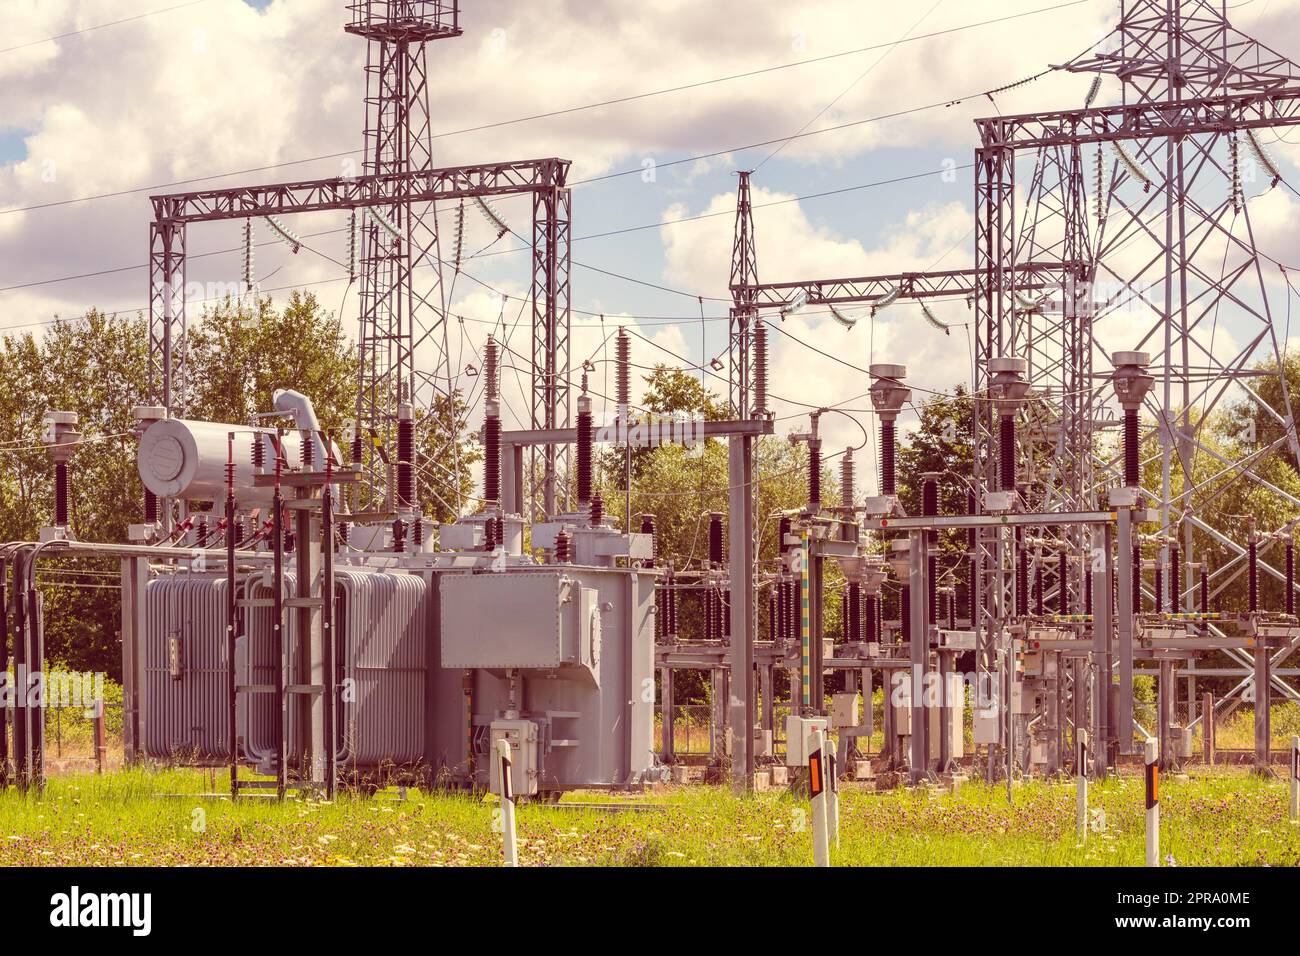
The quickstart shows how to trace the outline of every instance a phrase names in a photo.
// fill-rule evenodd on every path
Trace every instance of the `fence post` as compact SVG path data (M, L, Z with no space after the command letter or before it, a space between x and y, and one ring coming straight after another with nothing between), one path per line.
M809 785L812 805L814 865L818 867L829 867L829 851L827 825L827 783L825 779L826 764L823 758L824 738L821 729L815 729L809 732L807 740Z
M830 747L827 740L826 753L828 798L828 827L829 837L834 846L838 851L840 844L839 821L838 769L836 757L834 748Z
M1293 735L1291 739L1290 807L1290 819L1292 823L1300 822L1300 735Z
M1207 692L1203 694L1202 714L1203 757L1206 766L1213 766L1215 758L1215 728L1214 701L1212 692Z
M93 720L94 732L94 743L96 767L96 773L101 775L104 771L104 765L106 753L105 732L105 703L102 697L96 700Z
M1155 738L1148 737L1145 746L1145 795L1146 817L1146 866L1151 867L1159 867L1159 832L1160 828L1159 797L1158 743Z
M511 746L507 739L499 738L496 743L499 771L499 781L505 861L505 867L517 867L518 863L512 771Z

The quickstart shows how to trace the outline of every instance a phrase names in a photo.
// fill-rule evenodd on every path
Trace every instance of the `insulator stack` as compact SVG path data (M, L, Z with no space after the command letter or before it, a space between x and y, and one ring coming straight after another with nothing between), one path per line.
M55 465L55 507L54 524L59 527L64 527L68 526L69 506L69 483L68 464L64 461L57 461Z
M1203 564L1200 570L1200 610L1202 614L1209 614L1209 574L1207 565Z
M779 592L779 588L775 588L769 593L768 608L768 639L775 644L779 644L779 621L778 610L779 600L778 596Z
M720 590L718 594L717 608L718 622L717 632L724 638L729 637L730 633L730 590Z
M1175 547L1170 550L1169 581L1169 604L1171 613L1178 613L1181 609L1181 553L1179 548Z
M725 557L723 538L723 514L719 512L711 512L709 518L709 561L713 567L719 567L724 563Z
M678 610L678 592L674 585L675 583L675 577L670 573L669 579L668 606L668 634L675 637L678 632L678 622L677 618Z
M939 609L937 571L937 557L933 555L927 555L927 621L933 623L938 621Z
M948 606L948 626L949 630L956 630L956 595L955 590L947 596Z
M571 562L570 539L569 535L566 530L561 529L556 536L554 544L554 562L560 564L566 564Z
M911 590L909 585L902 585L899 602L900 626L903 642L909 642L911 638Z
M1256 613L1259 609L1258 555L1258 546L1256 541L1252 538L1248 545L1248 609L1250 613Z
M577 429L577 496L579 509L586 508L592 502L593 484L593 422L590 397L583 395L578 398Z
M1043 563L1041 555L1035 566L1034 573L1034 613L1040 617L1045 614L1044 591L1044 570Z
M1157 558L1154 570L1154 611L1160 614L1164 609L1164 569Z
M265 465L265 446L263 434L259 431L255 431L253 435L253 439L251 447L251 462L254 469L259 470L263 469Z
M349 540L350 528L350 523L345 521L346 522L341 522L337 525L339 541L343 546L347 546Z
M1142 561L1140 547L1135 545L1132 549L1131 566L1131 587L1132 609L1135 614L1142 611L1142 593L1141 589L1142 575Z
M631 361L630 338L624 328L620 327L617 334L615 351L616 377L616 401L619 407L620 417L626 422L631 402L630 369Z
M846 450L841 462L840 474L841 484L841 505L845 508L850 509L854 507L856 495L855 484L855 465L852 448Z
M392 527L393 535L393 550L398 553L405 553L406 541L407 530L406 523L399 518L394 520Z
M1093 606L1093 573L1090 566L1086 566L1084 572L1084 613L1090 615L1094 613Z
M498 514L493 522L495 527L497 542L503 546L505 545L504 530L504 518Z
M312 433L308 430L303 430L301 436L302 441L301 450L301 463L304 469L309 470L314 469L314 442Z
M878 643L881 637L881 629L880 598L874 595L870 595L866 597L865 614L865 626L868 641Z
M1057 612L1062 615L1071 613L1069 598L1068 552L1063 549L1059 552L1058 577Z
M755 322L753 336L753 398L752 415L755 419L765 417L767 410L767 392L769 369L767 335L765 323L759 319Z
M715 640L717 636L716 626L717 612L716 614L717 588L709 587L704 593L704 640L709 641Z
M892 496L896 494L896 448L895 425L894 421L886 419L881 421L880 456L881 482L881 493L885 496Z
M999 453L999 471L1000 491L1015 491L1015 457L1016 453L1015 420L1013 415L1001 415L1000 420Z
M489 505L499 503L501 499L501 423L498 404L495 399L487 403L487 411L484 427L484 495Z
M496 401L499 397L498 370L498 346L493 335L489 335L485 346L484 359L485 393L485 401Z
M658 556L657 547L657 538L655 528L655 514L642 514L640 532L651 536L651 550L652 560L656 560Z
M1138 409L1124 409L1124 478L1126 487L1138 487L1140 480L1140 450Z
M1287 543L1285 551L1285 612L1289 615L1295 615L1295 596L1294 592L1295 578L1295 551L1293 543Z
M599 494L595 494L591 499L590 508L590 519L592 527L599 527L604 521L603 500Z
M209 528L206 516L201 516L198 520L196 526L196 547L203 548L207 547L209 534Z
M417 551L423 545L424 535L424 528L422 516L418 516L414 518L412 526L412 542Z
M492 552L496 550L497 545L496 534L496 525L495 521L490 519L485 522L484 528L485 532L484 543L484 550L488 552Z
M286 529L283 531L284 545L284 551L287 553L293 553L296 545L296 537L291 530Z
M358 434L353 437L351 445L351 459L353 464L358 466L362 463L363 457L363 440L361 435Z
M414 503L414 470L415 450L414 421L408 410L406 416L398 419L398 502L401 507L411 507Z
M814 440L809 442L808 469L808 496L810 508L814 512L820 510L821 494L821 464L820 441Z
M1016 541L1016 580L1015 593L1016 613L1020 616L1028 615L1029 581L1028 553L1019 541L1019 532L1017 528Z
M145 488L144 497L144 519L146 523L155 523L158 519L158 501L157 496L151 491Z
M852 581L847 587L846 640L859 641L863 639L862 619L861 584Z

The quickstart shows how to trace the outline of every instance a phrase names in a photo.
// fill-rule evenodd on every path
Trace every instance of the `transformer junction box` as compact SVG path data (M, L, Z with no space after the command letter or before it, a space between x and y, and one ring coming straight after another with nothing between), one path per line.
M809 756L807 745L809 735L819 728L824 736L829 730L829 720L825 717L804 717L789 715L786 719L786 765L792 767L807 765Z
M831 725L835 730L843 730L857 727L859 723L859 697L857 693L838 693L833 695L832 702Z
M511 783L513 793L517 796L532 796L537 794L540 774L539 761L539 727L534 721L517 719L511 720L501 719L491 722L489 753L495 755L498 740L508 741L511 753ZM489 761L489 785L493 793L501 793L501 761L494 756Z
M753 750L755 758L771 758L773 754L773 734L771 730L755 726L753 730Z

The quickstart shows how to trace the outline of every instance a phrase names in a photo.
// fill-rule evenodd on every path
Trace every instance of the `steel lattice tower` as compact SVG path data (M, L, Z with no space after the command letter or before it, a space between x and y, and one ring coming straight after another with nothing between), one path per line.
M415 361L415 348L428 340L441 347L436 335L445 319L445 293L441 280L436 208L430 203L397 203L375 209L360 219L360 313L358 343L360 366L353 456L369 475L368 489L363 482L361 503L377 510L396 511L415 504L395 494L393 469L374 448L394 448L399 404L409 403L417 409L431 409L436 392L436 373L421 371ZM348 5L352 17L345 31L368 40L364 171L366 175L399 175L433 168L426 45L431 41L460 36L457 0L356 0Z
M730 286L733 296L733 305L729 312L728 369L730 388L729 399L733 414L740 419L749 417L750 390L753 371L751 361L750 340L758 315L755 300L758 281L756 248L750 189L750 171L739 171Z

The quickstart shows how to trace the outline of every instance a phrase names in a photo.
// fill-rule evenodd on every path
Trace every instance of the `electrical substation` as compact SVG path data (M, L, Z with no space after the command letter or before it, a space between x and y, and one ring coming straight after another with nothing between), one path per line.
M800 783L810 734L832 733L842 778L925 784L964 775L994 781L1108 774L1141 763L1148 736L1167 770L1194 760L1193 733L1248 698L1255 705L1255 767L1271 768L1269 702L1300 699L1291 662L1300 639L1295 603L1294 519L1239 535L1201 514L1190 467L1196 455L1215 457L1217 473L1266 485L1300 516L1300 500L1260 475L1261 461L1300 453L1269 286L1278 264L1256 249L1241 181L1245 163L1280 181L1260 133L1300 125L1300 67L1229 25L1225 4L1198 0L1121 0L1110 42L1049 69L1079 75L1079 99L1051 112L981 118L973 129L974 268L855 277L782 277L782 263L764 261L749 171L738 173L724 418L682 426L670 440L726 442L727 510L707 515L707 559L694 565L661 547L651 513L611 518L593 479L596 455L630 455L666 424L633 407L634 339L621 329L615 338L615 425L597 422L584 369L570 360L570 162L559 157L434 166L428 90L439 44L461 42L458 0L352 0L344 29L369 47L362 175L154 195L148 241L151 405L134 409L144 501L128 541L78 541L69 530L67 499L77 471L77 416L50 412L46 438L56 479L54 520L37 541L4 545L4 647L19 675L44 666L44 610L33 574L50 556L120 559L126 759L228 767L230 793L317 793L400 784L494 790L508 771L514 794L548 800L574 788L636 789L674 780L674 678L702 671L711 692L710 762L740 788ZM309 396L285 389L250 422L210 422L188 418L186 248L203 223L259 220L292 237L284 219L325 211L350 216L360 303L355 423L347 435L322 430ZM417 350L448 318L422 267L441 262L436 208L509 196L531 199L531 368L520 430L503 427L502 348L490 338L483 353L482 508L439 526L418 511L415 421L433 406L438 375L417 362ZM785 428L773 410L771 357L785 316L807 307L878 312L910 303L941 329L928 304L965 300L973 327L969 472L902 474L899 449L921 394L905 353L874 358L856 391L870 394L875 475L858 452L822 446L828 406ZM777 516L757 514L760 441L803 444L807 503ZM1268 446L1233 460L1201 439L1203 422L1228 399L1254 402L1278 427ZM23 704L0 715L12 786L39 787L44 775L44 713ZM1226 360L1208 339L1220 313L1250 331ZM1135 717L1135 676L1156 677L1156 725ZM1234 690L1209 701L1197 694L1197 676L1235 677ZM1225 612L1218 596L1245 579L1249 606ZM677 624L684 608L699 608L704 633L687 637ZM903 480L921 492L919 514L902 506ZM1283 582L1279 606L1262 601L1264 579Z

